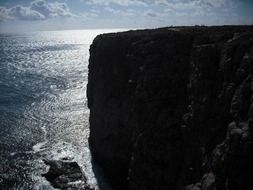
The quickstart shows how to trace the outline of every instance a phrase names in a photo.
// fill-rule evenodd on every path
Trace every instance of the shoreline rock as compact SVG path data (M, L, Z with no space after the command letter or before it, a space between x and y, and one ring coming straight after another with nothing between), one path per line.
M75 162L70 161L54 160L44 160L44 163L50 167L48 172L42 175L44 177L49 181L54 188L63 189L70 190L68 189L87 190L94 190L96 189L90 187L87 183L87 179L86 178L82 172L80 166Z

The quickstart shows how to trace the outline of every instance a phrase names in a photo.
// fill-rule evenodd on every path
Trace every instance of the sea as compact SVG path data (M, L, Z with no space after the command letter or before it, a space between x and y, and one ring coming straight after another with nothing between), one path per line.
M94 164L93 165L88 142L89 132L89 110L87 106L86 89L88 77L88 70L89 48L93 40L98 34L122 31L122 29L112 29L108 30L80 30L50 31L19 33L4 33L0 34L0 189L26 190L33 189L39 190L41 189L50 190L54 189L50 184L41 174L48 172L48 168L42 160L47 159L52 160L67 159L78 162L87 178L89 184L96 189L109 190L110 186L104 177L99 167ZM95 176L94 170L97 171Z

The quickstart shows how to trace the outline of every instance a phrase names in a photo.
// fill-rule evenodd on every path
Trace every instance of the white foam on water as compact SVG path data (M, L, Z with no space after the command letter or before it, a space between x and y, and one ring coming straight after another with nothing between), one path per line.
M38 143L33 146L33 150L35 153L39 152L44 151L46 147L47 141L42 142Z
M33 146L33 151L36 153L42 151L44 151L46 147L47 142L48 144L47 137L47 132L46 127L44 124L41 128L43 134L44 140L44 141L38 143Z
M17 152L14 152L10 153L10 156L14 156L16 153Z
M76 153L75 148L72 144L65 142L61 141L63 142L59 142L53 146L48 154L48 159L53 160L59 160L63 159L72 160L74 159Z

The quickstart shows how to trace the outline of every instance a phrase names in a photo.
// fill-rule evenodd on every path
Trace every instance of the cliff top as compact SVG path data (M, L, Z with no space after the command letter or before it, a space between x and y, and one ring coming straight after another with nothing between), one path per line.
M253 32L253 25L226 25L224 26L178 26L150 29L145 29L131 30L122 32L112 33L102 34L98 36L97 36L95 40L100 38L123 37L129 37L133 38L138 37L145 38L145 36L153 36L166 35L176 33L181 33L186 35L190 35L194 36L195 40L195 44L201 44L206 43L204 44L219 42L226 40L233 37L234 33L251 32Z

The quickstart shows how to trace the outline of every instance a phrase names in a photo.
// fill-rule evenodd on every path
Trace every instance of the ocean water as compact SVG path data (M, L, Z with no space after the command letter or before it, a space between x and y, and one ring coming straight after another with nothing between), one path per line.
M87 107L86 90L88 70L89 47L95 36L101 33L114 32L120 30L80 30L76 31L55 31L15 34L0 34L0 189L53 189L50 184L40 175L48 170L42 159L59 159L66 158L78 162L87 177L90 184L98 189L97 178L93 172L88 144L89 128L88 123L89 111ZM101 176L102 182L101 189L110 189Z

